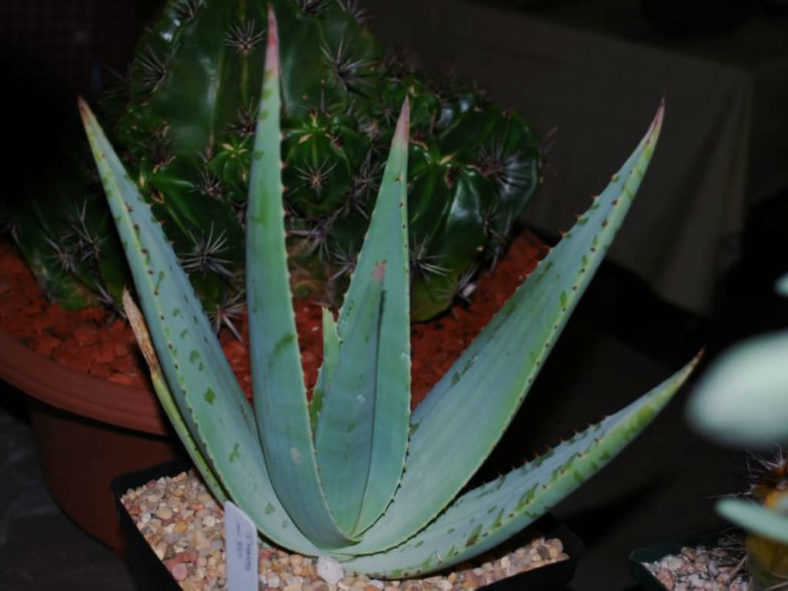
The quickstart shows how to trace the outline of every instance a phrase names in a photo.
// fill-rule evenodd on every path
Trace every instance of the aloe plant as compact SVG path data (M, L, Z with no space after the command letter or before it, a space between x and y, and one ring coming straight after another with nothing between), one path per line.
M269 9L268 43L250 176L246 234L247 286L254 399L254 412L242 394L175 253L86 104L79 103L85 127L133 275L145 320L128 294L125 298L130 318L149 365L155 389L172 423L215 496L232 499L255 521L264 539L302 554L332 556L348 570L384 577L404 577L440 570L480 554L521 530L592 475L642 430L678 389L691 370L692 363L625 408L573 436L535 460L480 487L459 494L510 423L622 221L650 161L662 122L662 105L642 142L605 189L411 415L410 408L409 284L407 196L410 104L404 100L368 232L337 320L327 309L323 316L324 361L309 405L300 362L289 284L281 180L279 41L273 9Z

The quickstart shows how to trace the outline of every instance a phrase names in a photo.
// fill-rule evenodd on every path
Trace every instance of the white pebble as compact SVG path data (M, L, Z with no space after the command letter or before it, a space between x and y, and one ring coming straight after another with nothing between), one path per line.
M316 570L317 570L317 575L329 584L335 584L344 578L344 572L342 567L338 561L330 557L322 556L318 558Z
M166 505L161 505L156 512L157 517L163 520L168 520L172 518L173 514L172 510Z
M681 572L685 564L684 560L679 556L672 555L665 558L663 562L666 568L672 571L677 571Z

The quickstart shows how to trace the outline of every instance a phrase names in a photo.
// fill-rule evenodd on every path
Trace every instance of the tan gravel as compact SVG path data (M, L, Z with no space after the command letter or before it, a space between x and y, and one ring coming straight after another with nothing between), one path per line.
M223 511L196 474L184 472L174 477L155 480L124 494L122 502L143 535L184 591L218 591L226 589L223 532ZM443 576L398 581L371 579L363 575L346 577L335 584L327 583L316 575L316 559L263 546L259 554L259 591L471 591L506 577L568 558L559 539L548 539L534 533L524 545L505 554L493 555Z
M660 560L643 564L668 591L749 591L750 587L746 564L743 540L735 537L727 537L719 540L716 547L683 547L679 554L663 556Z

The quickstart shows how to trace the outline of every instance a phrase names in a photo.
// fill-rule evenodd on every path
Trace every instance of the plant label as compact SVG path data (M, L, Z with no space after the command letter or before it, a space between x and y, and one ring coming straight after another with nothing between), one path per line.
M225 549L227 568L227 591L258 591L258 543L257 530L251 519L240 509L230 501L224 501L225 523Z

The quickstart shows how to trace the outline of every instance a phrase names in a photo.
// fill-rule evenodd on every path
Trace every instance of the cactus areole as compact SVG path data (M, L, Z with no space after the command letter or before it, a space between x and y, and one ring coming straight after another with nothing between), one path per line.
M523 466L477 488L459 494L509 424L624 217L645 172L661 126L662 107L639 146L585 214L532 273L416 410L410 414L408 206L409 131L413 105L404 99L368 231L337 320L328 309L323 316L324 359L310 405L307 400L293 319L284 217L281 124L283 102L279 76L298 76L279 60L279 42L273 8L269 12L267 52L250 169L246 237L247 283L254 407L245 400L173 249L85 103L79 104L85 127L132 272L144 319L128 294L125 301L162 405L209 487L219 499L230 498L253 519L265 540L303 554L333 556L348 570L384 577L406 577L443 569L471 558L512 536L581 484L635 436L673 395L690 371L692 363L631 404Z
M411 319L424 321L447 309L479 270L493 266L512 238L519 216L541 183L538 135L521 115L502 111L479 93L453 84L440 87L387 57L363 23L364 13L353 0L274 0L282 33L283 175L291 282L295 293L338 305L352 273L377 193L401 103L407 96L412 106L408 202L410 242ZM215 327L232 320L244 298L244 225L256 116L259 109L266 32L265 3L261 0L170 0L138 44L127 81L102 102L110 137L164 229ZM129 276L99 189L89 191L87 179L76 179L66 188L63 173L54 187L41 188L34 204L20 204L14 238L49 295L70 308L103 301L117 302ZM88 169L87 160L73 167Z

